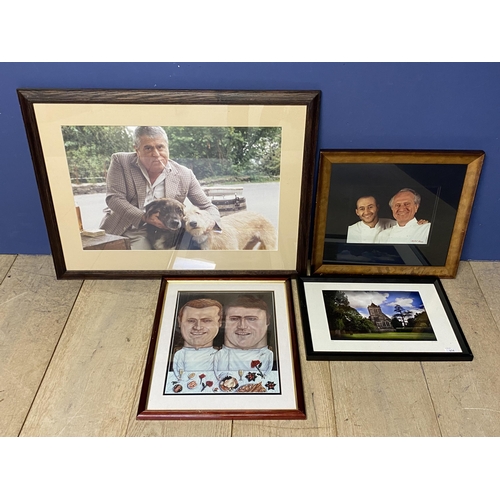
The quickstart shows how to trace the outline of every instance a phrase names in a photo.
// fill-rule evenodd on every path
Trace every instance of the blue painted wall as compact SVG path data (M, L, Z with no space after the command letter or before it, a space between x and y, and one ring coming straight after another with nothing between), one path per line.
M310 89L322 91L318 149L342 148L381 149L470 149L485 150L486 158L462 255L464 260L500 260L500 225L495 212L500 200L500 63L192 63L2 63L0 67L0 146L2 153L0 161L0 253L49 254L50 250L27 141L16 93L17 88L254 89Z

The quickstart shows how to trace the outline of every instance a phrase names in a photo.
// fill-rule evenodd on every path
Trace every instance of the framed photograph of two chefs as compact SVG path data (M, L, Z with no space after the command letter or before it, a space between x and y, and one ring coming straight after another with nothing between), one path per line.
M379 275L383 274L404 275L408 274L443 277L455 277L484 157L484 151L384 151L322 150L320 154L311 269L312 274L362 274Z
M312 194L320 91L135 90L97 89L19 89L18 93L26 128L57 275L61 278L118 278L197 274L201 271L219 275L239 275L269 273L285 275L307 269Z

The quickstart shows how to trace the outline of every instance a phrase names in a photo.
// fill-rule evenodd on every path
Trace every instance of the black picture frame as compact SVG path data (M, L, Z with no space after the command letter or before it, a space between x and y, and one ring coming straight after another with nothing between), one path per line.
M417 277L336 276L332 277L297 277L307 360L379 361L472 361L473 354L439 279L434 277ZM382 304L389 309L403 303L401 313L414 311L415 322L383 324L376 323L384 316L394 321L382 310Z

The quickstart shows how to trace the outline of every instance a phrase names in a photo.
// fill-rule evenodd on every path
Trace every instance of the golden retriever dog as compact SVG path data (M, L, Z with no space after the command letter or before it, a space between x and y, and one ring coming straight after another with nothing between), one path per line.
M156 213L159 219L167 229L165 230L149 224L147 226L148 238L154 250L164 250L176 248L180 242L184 233L184 205L176 200L169 198L162 198L149 203L145 208L145 212L148 217Z
M276 250L276 231L271 222L259 213L248 211L243 211L222 217L220 223L215 223L210 215L205 211L193 206L185 211L185 229L200 246L201 250Z

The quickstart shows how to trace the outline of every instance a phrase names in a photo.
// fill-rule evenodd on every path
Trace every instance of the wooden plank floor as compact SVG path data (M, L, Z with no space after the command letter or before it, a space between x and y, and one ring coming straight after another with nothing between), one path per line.
M497 366L500 353L500 262L461 262L456 279L442 281L475 357L473 362L397 362L305 362L302 329L298 329L307 418L303 421L208 421L140 422L135 419L143 371L160 284L160 280L96 281L55 280L51 257L0 255L0 436L322 436L500 436L500 376Z

